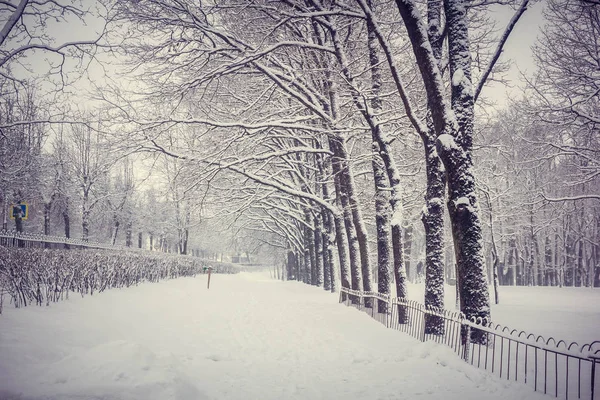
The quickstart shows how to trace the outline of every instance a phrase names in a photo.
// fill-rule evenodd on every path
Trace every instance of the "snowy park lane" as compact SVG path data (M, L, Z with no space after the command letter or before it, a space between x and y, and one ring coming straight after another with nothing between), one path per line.
M206 276L186 278L120 290L112 290L92 297L78 298L49 307L30 307L19 310L6 308L0 322L0 398L31 399L295 399L525 399L545 398L526 387L501 380L461 362L449 349L430 343L422 343L410 337L383 327L364 313L339 305L336 297L319 289L294 282L277 282L259 274L241 274L233 276L213 275L210 290L206 290Z

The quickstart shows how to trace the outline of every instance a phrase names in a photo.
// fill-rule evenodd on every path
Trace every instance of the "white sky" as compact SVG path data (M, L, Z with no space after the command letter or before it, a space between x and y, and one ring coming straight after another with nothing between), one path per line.
M533 60L531 49L537 38L544 23L542 12L545 1L541 1L531 5L521 18L508 39L500 61L511 60L511 68L506 77L511 83L511 87L494 82L483 88L482 95L497 103L499 107L506 104L509 98L519 96L519 88L522 84L520 74L523 73L529 76L535 72L536 67ZM498 24L498 28L504 29L515 12L508 7L504 6L494 7L494 13Z

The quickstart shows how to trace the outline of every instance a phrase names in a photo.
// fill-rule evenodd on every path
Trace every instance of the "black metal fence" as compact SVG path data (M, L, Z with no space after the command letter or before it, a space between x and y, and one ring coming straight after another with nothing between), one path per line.
M464 360L474 366L489 371L503 379L519 382L531 386L533 390L564 399L579 399L600 400L600 341L582 345L540 336L481 320L468 320L461 312L431 308L417 302L398 299L391 299L389 295L369 292L360 292L342 288L340 294L340 301L365 312L386 326L406 333L422 341L432 340L449 347ZM426 321L434 317L439 323L435 333L428 333L432 329L426 329ZM484 337L483 344L470 342L470 338L474 332Z
M109 249L118 250L122 249L133 250L138 249L134 247L113 246L109 244L64 237L60 236L54 236L38 234L33 234L21 232L0 230L0 245L7 247L37 248L70 249L82 249L86 248L99 249Z

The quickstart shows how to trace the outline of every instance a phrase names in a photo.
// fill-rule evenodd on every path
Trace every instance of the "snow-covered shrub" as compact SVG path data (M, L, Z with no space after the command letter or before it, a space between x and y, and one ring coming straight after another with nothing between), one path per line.
M26 306L33 303L40 305L58 301L68 297L71 292L90 295L112 288L128 287L145 281L154 282L161 280L195 275L203 272L206 267L211 267L213 273L239 273L239 268L227 263L207 262L194 257L145 252L131 252L89 249L83 250L62 250L27 248L8 248L0 246L0 314L5 294L16 307Z

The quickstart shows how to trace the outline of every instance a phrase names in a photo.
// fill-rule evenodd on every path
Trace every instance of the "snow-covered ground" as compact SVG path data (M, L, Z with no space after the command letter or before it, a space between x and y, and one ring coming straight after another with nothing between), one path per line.
M210 291L206 289L206 276L145 284L127 289L115 289L90 297L72 299L49 307L32 307L16 310L6 306L0 318L0 399L79 399L245 399L370 399L527 399L546 398L527 387L502 380L463 362L449 349L431 342L423 343L401 333L384 327L364 313L337 303L337 296L296 282L271 281L266 275L245 273L237 275L214 275Z
M492 302L492 319L494 323L537 335L541 335L545 338L552 337L570 342L574 341L580 344L589 343L600 340L600 289L581 288L535 287L520 287L500 286L499 291L500 302L497 306ZM410 298L422 303L424 296L424 284L409 284L408 289ZM445 286L445 308L454 310L456 302L455 286Z

